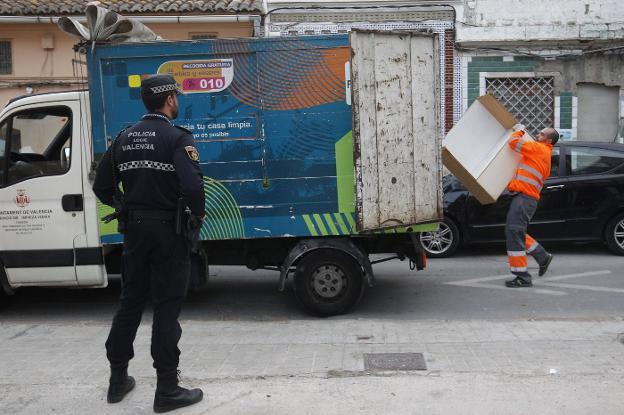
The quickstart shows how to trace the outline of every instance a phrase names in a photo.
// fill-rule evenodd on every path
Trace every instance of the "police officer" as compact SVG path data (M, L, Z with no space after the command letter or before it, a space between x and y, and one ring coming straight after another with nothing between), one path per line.
M104 155L98 167L93 188L98 198L107 205L115 205L119 180L123 189L123 219L125 223L123 257L123 281L119 308L114 318L106 344L107 355L111 368L111 373L107 398L109 403L119 402L135 385L134 379L127 374L128 362L134 356L133 343L146 302L150 298L153 305L153 317L151 351L157 375L157 384L154 402L154 412L165 412L199 402L204 395L200 389L189 390L178 386L179 340L182 332L178 320L182 302L186 295L190 277L190 248L184 236L176 232L176 211L180 196L196 218L203 219L204 213L203 180L199 165L199 158L191 132L170 123L178 114L178 96L180 92L174 78L169 75L155 75L142 80L141 96L148 113L137 123L122 132Z

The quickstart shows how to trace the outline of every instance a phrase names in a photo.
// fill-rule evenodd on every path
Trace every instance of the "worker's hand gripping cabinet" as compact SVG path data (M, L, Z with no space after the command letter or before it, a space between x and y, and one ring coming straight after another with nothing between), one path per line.
M482 204L494 203L506 188L509 182L514 176L520 160L520 155L512 150L507 143L514 132L523 129L522 125L518 124L515 118L491 95L485 95L476 99L453 128L449 132L443 141L442 157L445 167L459 179L462 183L477 199ZM531 136L525 132L525 136Z

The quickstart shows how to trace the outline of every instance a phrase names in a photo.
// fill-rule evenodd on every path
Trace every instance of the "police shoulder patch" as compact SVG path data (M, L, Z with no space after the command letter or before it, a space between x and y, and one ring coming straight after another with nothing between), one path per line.
M192 161L199 162L200 158L198 153L195 147L193 146L185 146L185 150L187 153L187 154Z

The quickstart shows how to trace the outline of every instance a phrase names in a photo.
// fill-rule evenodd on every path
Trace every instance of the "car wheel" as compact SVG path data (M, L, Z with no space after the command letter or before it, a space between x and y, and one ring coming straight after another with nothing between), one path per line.
M611 251L618 255L624 255L624 213L620 213L613 218L608 224L606 228L605 235L605 241L607 245Z
M445 217L444 219L439 225L439 229L434 232L421 232L419 238L421 246L425 251L428 257L437 258L449 257L453 255L459 246L460 237L458 228L452 220Z
M361 297L366 286L361 268L354 258L344 252L328 249L319 249L309 253L298 263L295 274L293 286L296 298L306 311L319 316L329 316L342 314L358 302Z

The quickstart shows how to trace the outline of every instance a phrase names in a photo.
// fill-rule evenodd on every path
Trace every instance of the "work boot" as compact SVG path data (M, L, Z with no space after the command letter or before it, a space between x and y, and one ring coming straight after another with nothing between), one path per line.
M543 276L546 272L551 262L552 262L553 256L552 254L547 254L547 258L544 264L539 265L539 269L538 276Z
M197 403L201 401L203 397L203 392L199 389L188 389L178 386L178 378L179 372L176 370L164 372L158 370L157 377L157 384L153 408L156 413L162 413L170 411Z
M135 380L132 376L128 376L127 372L128 364L127 364L117 365L111 364L111 375L109 381L109 386L107 394L107 403L118 403L135 387Z
M531 276L529 275L527 276L517 276L515 279L506 281L505 284L507 287L514 288L530 287L533 285L531 280Z

